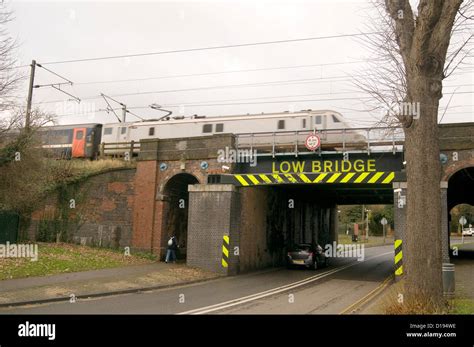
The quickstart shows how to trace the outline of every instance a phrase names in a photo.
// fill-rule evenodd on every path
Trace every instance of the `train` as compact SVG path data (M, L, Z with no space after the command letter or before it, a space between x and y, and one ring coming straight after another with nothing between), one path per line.
M41 128L39 133L43 148L47 149L55 156L63 158L96 158L100 155L119 155L130 149L129 143L133 142L137 143L143 139L162 139L185 138L223 134L233 134L238 135L239 146L277 146L292 145L296 142L301 144L309 133L314 131L331 130L321 133L324 141L328 143L349 142L365 142L365 136L355 130L351 130L351 126L340 113L330 110L305 110L296 112L267 113L210 117L194 115L189 117L179 116L168 116L158 120L151 120L132 122L109 123L101 124L97 123L53 126ZM114 146L103 146L111 143ZM137 152L137 148L131 150Z

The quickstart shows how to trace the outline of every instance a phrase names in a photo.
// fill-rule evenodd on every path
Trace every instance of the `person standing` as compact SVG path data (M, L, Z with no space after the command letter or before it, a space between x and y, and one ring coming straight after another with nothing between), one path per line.
M176 261L176 253L178 249L178 245L177 240L175 236L172 236L168 241L167 247L167 251L165 261L167 263L171 261L175 263Z

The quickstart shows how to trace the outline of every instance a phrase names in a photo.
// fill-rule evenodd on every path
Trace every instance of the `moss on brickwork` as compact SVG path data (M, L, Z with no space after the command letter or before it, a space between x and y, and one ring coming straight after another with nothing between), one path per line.
M84 183L84 179L68 184L64 182L57 187L56 192L57 196L56 209L54 214L40 220L38 226L37 240L41 242L71 242L70 234L79 227L82 217L81 211L77 209L78 206L83 204L87 197L89 188Z

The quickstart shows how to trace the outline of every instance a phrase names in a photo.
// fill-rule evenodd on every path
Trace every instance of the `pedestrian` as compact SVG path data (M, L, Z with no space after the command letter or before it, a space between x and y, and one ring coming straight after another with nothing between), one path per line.
M178 249L178 243L176 238L173 234L168 241L167 245L167 251L165 261L167 263L171 261L174 263L176 262L176 253Z

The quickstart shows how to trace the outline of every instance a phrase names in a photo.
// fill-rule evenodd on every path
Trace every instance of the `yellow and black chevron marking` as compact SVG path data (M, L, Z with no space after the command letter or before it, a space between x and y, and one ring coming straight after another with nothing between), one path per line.
M403 274L403 262L402 257L403 259L402 248L402 241L401 239L397 239L394 244L395 254L394 263L395 261L395 276L399 276Z
M359 184L389 184L395 179L395 172L369 172L329 173L322 172L324 173L298 173L276 174L237 174L233 175L234 180L234 184L242 186L249 186L271 184L348 184L352 183Z
M230 240L228 235L224 235L223 237L222 254L222 262L221 262L223 267L226 268L228 267L229 255L229 244Z

